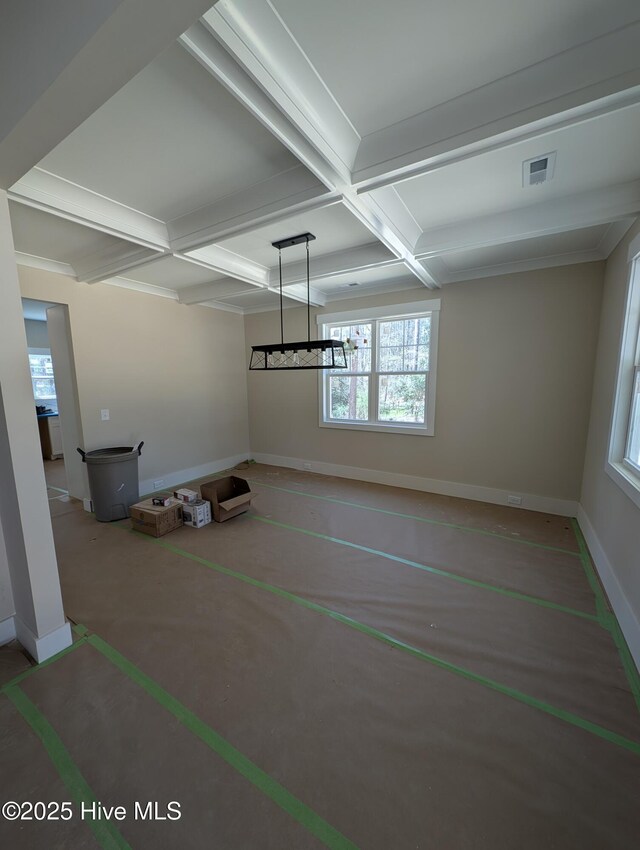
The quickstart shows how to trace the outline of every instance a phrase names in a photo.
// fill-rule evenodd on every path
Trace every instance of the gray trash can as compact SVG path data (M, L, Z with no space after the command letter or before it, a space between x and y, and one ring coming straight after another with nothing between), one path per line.
M137 446L107 448L86 452L79 448L77 449L87 466L91 498L97 520L104 523L129 517L129 507L139 500L138 459L143 445L141 441Z

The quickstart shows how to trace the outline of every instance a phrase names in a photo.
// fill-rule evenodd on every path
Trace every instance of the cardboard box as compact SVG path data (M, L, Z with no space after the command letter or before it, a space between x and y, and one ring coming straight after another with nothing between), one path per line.
M163 506L153 505L151 498L130 506L130 515L133 529L155 537L160 537L182 526L182 504L173 504L169 506Z
M211 523L211 506L209 501L199 500L192 503L183 503L182 508L183 520L184 524L195 528L199 528Z
M173 496L181 502L186 503L191 503L195 502L198 498L198 492L184 488L174 491Z
M243 479L234 476L230 476L202 484L200 489L203 499L210 501L214 520L218 522L223 522L248 510L253 495L247 482Z

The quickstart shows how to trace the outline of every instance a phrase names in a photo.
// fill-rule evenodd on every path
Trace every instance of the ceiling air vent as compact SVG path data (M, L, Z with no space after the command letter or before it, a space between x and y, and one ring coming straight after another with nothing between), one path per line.
M543 184L553 178L555 166L556 151L523 161L523 187Z

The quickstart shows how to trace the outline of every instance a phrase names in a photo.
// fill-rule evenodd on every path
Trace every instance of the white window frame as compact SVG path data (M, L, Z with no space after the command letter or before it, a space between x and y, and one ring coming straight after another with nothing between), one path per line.
M636 505L640 508L640 470L625 457L629 439L634 387L638 370L640 366L640 234L631 243L628 256L629 268L629 275L621 345L610 431L608 454L605 466L605 471Z
M429 362L426 402L426 415L424 424L343 421L332 420L328 418L328 400L326 396L325 388L328 384L328 376L324 370L320 370L318 383L319 397L319 425L324 428L373 431L387 433L424 436L435 436L435 414L437 362L440 298L431 300L355 310L338 313L317 315L316 320L323 339L328 331L329 326L348 323L359 324L384 320L407 319L431 315L430 333ZM369 410L378 410L378 377L383 374L374 369L374 364L377 368L376 355L372 345L372 367L369 382Z
M32 391L34 398L35 404L42 404L48 402L56 402L57 407L57 390L55 395L41 398L36 398L34 389L33 388L33 383L34 377L30 369L30 373L32 384ZM48 348L44 348L28 347L28 355L51 357L51 350ZM55 375L52 376L55 386Z

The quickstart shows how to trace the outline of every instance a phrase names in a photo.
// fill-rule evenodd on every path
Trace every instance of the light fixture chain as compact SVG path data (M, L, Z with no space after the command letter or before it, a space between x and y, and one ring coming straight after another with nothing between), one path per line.
M306 261L307 283L307 314L308 336L308 341L311 342L310 325L310 262L309 241L307 237L306 244Z
M282 284L282 258L281 249L279 249L279 287L280 309L281 338L281 343L284 344L283 314L283 307Z

